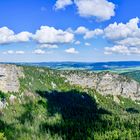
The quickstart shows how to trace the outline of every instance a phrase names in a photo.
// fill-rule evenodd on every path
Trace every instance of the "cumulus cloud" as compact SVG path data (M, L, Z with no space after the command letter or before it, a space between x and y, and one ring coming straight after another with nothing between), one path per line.
M117 23L109 24L106 28L102 29L97 28L92 30L89 29L83 26L78 27L74 32L75 34L79 34L83 35L84 39L89 39L97 36L101 36L108 40L109 41L113 42L114 44L130 46L140 46L140 29L138 25L139 23L139 18L135 17L137 18L130 19L127 23Z
M138 25L140 20L136 16L136 18L131 19L126 23L117 23L109 24L106 28L102 29L96 28L98 29L90 30L83 26L78 27L75 31L75 34L82 34L84 38L85 39L89 39L97 36L101 36L102 37L114 45L114 47L108 48L110 47L106 47L105 50L105 54L115 53L128 54L139 54L140 42L140 29Z
M62 31L64 30L58 29L58 30L53 27L45 26L41 26L39 30L38 29L33 37L33 39L37 41L39 43L46 44L51 43L49 44L54 43L52 44L57 43L68 43L73 42L74 36L73 34L67 31Z
M77 49L74 48L68 48L70 49L66 49L65 52L67 53L74 54L78 54L79 52L75 50Z
M16 35L15 34L16 42L25 42L29 41L32 36L32 33L26 32L22 32L20 33Z
M13 50L10 50L3 52L3 54L13 54L15 52Z
M101 21L108 20L113 16L115 15L114 9L115 11L115 5L111 2L106 1L108 0L74 0L75 3L77 7L79 15L83 17L92 17L96 18L96 19Z
M15 43L20 42L26 42L33 41L38 43L39 44L39 48L46 48L51 49L58 48L59 43L60 44L67 43L72 43L74 40L74 34L69 32L70 31L64 31L60 29L58 29L58 30L53 27L45 26L41 26L41 28L34 33L36 34L33 34L29 32L25 31L17 33L17 34L12 30L7 27L4 27L0 28L0 45ZM21 51L19 51L15 52L11 50L8 51L3 53L6 54L25 54ZM35 50L34 53L38 54L42 54L45 52L42 50Z
M72 0L57 0L55 4L55 8L56 10L61 9L63 9L67 6L73 4Z
M24 31L19 33L16 33L12 30L7 27L4 27L0 28L0 45L5 44L19 42L27 42L31 40L37 42L39 45L39 49L35 50L34 53L38 54L42 54L47 53L41 49L46 48L50 48L48 49L58 48L59 44L68 43L72 43L73 41L75 45L79 45L81 42L77 40L75 40L75 36L78 35L82 35L84 39L88 39L93 38L97 36L101 36L102 37L111 43L113 47L106 47L105 50L105 54L115 53L128 54L135 54L139 53L140 43L140 33L139 22L139 18L135 17L137 18L130 19L128 22L124 23L114 23L109 25L103 29L98 29L100 28L94 29L89 29L83 26L78 27L76 30L69 29L65 30L57 29L53 27L46 26L42 26L33 34L29 32ZM70 53L77 53L79 52L74 49L76 48L70 48L66 50L65 51L65 52ZM23 54L23 52L18 52L16 53L15 51L9 50L9 52L5 52L5 54ZM85 46L89 46L89 44L85 42Z
M105 47L105 54L119 53L122 54L129 54L129 51L127 47L125 46L118 45L118 46L109 47Z
M136 54L140 54L140 49L136 47L128 47L119 45L117 46L118 45L111 47L105 47L105 54L110 54L114 53L119 54L125 54L123 55L127 54L125 55Z
M54 44L42 44L38 47L42 48L46 48L51 49L58 48L58 45Z
M93 30L89 30L89 29L83 26L78 27L75 31L75 34L79 34L84 35L84 39L88 39L92 38L96 36L103 35L104 31L102 29L98 29L98 28Z
M140 46L140 38L136 37L129 37L131 38L127 38L120 40L116 41L117 44L124 45L129 47L130 46Z
M92 30L85 33L84 38L84 39L88 39L92 38L96 36L102 35L103 34L103 30L101 29L94 29L96 30Z
M136 36L140 37L140 30L138 26L139 20L139 18L134 18L130 20L129 21L129 22L125 24L123 23L121 23L117 24L116 22L112 24L111 24L104 29L105 36L107 39L114 40L118 40L123 39L129 37L136 37Z
M74 1L70 0L57 0L55 4L55 9L64 9L66 6L71 5L74 3L76 5L77 9L78 12L81 17L92 17L100 21L108 20L113 16L115 15L115 4L112 4L114 3L107 1L109 0L72 0Z
M91 44L87 42L86 41L85 46L91 46Z
M26 53L23 51L17 51L9 50L2 53L5 54L21 54L19 55Z
M104 29L104 37L108 40L112 42L115 46L110 48L106 48L104 49L108 51L106 51L106 55L109 52L114 53L131 54L139 54L140 50L140 29L138 25L139 23L139 18L135 17L137 18L130 19L127 23L116 23L111 24Z
M39 55L47 53L43 50L41 49L37 49L33 51L34 54L38 54Z
M3 44L11 42L14 40L15 40L14 33L14 32L6 27L2 27L1 29L0 27L0 44Z
M76 41L75 44L76 45L80 45L82 43L80 41Z
M81 26L77 28L75 32L77 34L85 34L90 30L86 28L87 27Z
M17 34L13 33L15 32L6 27L2 27L1 29L0 27L0 44L6 44L16 42L24 42L29 41L32 36L32 34L28 32L22 32Z

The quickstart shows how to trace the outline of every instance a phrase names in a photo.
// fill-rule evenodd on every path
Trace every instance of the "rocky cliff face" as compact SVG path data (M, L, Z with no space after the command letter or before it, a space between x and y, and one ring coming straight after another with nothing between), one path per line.
M24 76L23 71L22 73L22 68L20 67L16 67L18 66L12 65L0 64L0 91L7 92L18 92L20 86L19 79L20 77Z
M134 100L140 100L140 84L137 82L131 79L126 78L128 77L123 76L113 73L108 72L94 73L88 72L90 73L79 72L75 72L77 73L67 73L66 76L67 80L72 84L77 85L79 85L83 87L93 88L101 94L103 95L107 95L110 94L115 96L120 95L129 98L129 97Z
M91 72L71 71L67 71L61 72L59 71L61 76L66 78L66 81L73 85L78 85L80 86L94 89L103 95L107 95L110 94L115 96L120 95L129 98L129 97L134 100L140 100L140 84L134 80L130 79L126 78L128 77L123 76L113 73L107 72L95 73ZM0 91L7 92L18 92L20 87L20 85L19 78L24 77L24 74L23 69L24 68L13 65L10 65L0 64ZM51 83L53 86L54 88L54 85L55 84Z

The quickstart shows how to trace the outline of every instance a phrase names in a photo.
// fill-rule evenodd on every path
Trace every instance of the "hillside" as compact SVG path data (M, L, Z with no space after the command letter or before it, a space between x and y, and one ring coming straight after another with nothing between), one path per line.
M84 71L59 71L46 68L32 67L9 65L0 65L1 71L6 70L0 74L0 84L4 81L4 86L0 86L0 100L0 134L4 134L5 138L9 140L29 140L33 139L40 140L78 140L79 138L82 140L105 139L109 140L120 139L139 139L140 135L140 118L139 83L127 77L108 72L95 73ZM13 88L5 88L9 85ZM15 91L14 85L17 89Z
M138 70L135 71L122 73L121 75L123 75L135 80L136 81L140 83L140 71Z

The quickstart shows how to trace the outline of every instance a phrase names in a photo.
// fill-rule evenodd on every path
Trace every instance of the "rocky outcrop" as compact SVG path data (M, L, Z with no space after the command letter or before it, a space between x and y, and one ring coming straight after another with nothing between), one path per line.
M94 89L103 95L107 95L110 94L115 96L120 95L128 98L129 97L134 100L140 100L140 84L137 82L124 76L121 76L121 75L109 72L94 73L90 72L82 72L68 73L68 71L65 75L66 79L72 84L77 85L79 85L83 87L93 88Z
M22 68L15 65L4 64L0 64L0 91L7 92L18 92L20 85L19 78L24 76Z
M129 98L129 97L134 100L140 100L140 84L134 80L121 75L109 72L104 72L96 73L92 72L76 71L59 71L59 75L64 78L65 76L65 82L68 82L73 85L78 85L86 88L90 88L94 89L103 95L107 95L110 94L115 96L120 95ZM7 92L18 92L20 87L19 77L20 78L24 77L24 75L23 68L15 65L12 65L0 64L0 91ZM56 84L52 82L51 84L53 89L55 89L57 85ZM53 71L52 69L50 74L54 75Z

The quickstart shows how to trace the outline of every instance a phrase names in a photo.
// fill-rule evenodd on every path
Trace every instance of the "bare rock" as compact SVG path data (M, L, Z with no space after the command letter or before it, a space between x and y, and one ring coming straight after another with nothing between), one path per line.
M0 102L0 109L1 111L4 107L5 109L5 104L1 101Z
M91 88L96 90L97 91L101 94L105 96L110 94L111 95L115 96L120 95L125 97L130 98L133 100L140 100L140 84L134 80L132 79L128 79L127 77L117 74L109 72L93 73L83 72L79 72L77 73L67 73L65 76L68 81L73 85L79 85L85 88Z
M0 90L4 92L18 92L20 86L19 79L20 77L24 77L24 75L23 71L21 67L17 67L16 65L2 64L0 64Z
M10 104L14 104L14 103L17 98L16 96L12 95L11 94L9 98Z

